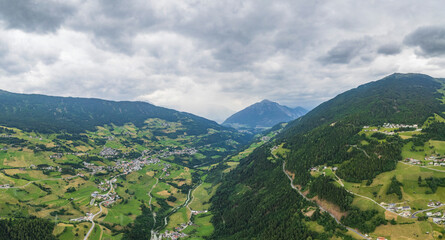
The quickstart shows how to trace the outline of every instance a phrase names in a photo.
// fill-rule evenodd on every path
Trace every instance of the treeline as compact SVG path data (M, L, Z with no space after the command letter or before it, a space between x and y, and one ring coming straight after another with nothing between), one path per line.
M29 240L33 239L46 240L54 240L58 239L52 234L55 224L50 221L45 219L33 218L24 218L22 219L7 219L9 220L1 219L0 222L0 240Z
M310 195L313 196L317 195L321 199L323 199L333 203L338 206L339 206L342 211L347 211L352 203L354 196L343 188L334 184L332 178L324 176L319 176L321 177L316 178L311 182L310 187Z

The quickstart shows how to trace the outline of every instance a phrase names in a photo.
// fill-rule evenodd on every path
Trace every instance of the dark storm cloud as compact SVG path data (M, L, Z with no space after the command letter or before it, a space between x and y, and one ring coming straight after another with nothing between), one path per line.
M379 54L388 55L394 55L399 54L402 50L401 45L396 43L389 43L387 44L381 45L377 50L377 51Z
M30 32L38 32L42 33L55 31L59 28L66 18L73 14L74 10L73 8L62 1L56 2L57 1L33 0L0 0L0 20L5 22L7 27L10 28L19 29Z
M360 57L364 60L369 61L369 57L365 56L361 56L361 53L369 46L370 42L370 38L363 38L365 39L353 40L348 40L339 42L336 46L329 50L326 56L320 58L320 61L325 64L347 64L351 62L355 58Z
M426 56L436 56L445 55L445 26L429 26L425 27L421 27L412 32L405 37L404 42L406 45L411 46L419 47L420 49L419 54Z

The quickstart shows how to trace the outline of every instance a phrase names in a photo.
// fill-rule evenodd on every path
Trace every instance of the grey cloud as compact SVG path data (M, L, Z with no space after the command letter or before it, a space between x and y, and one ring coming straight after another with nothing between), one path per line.
M383 2L329 1L280 0L223 0L219 1L197 0L175 1L119 0L0 0L0 87L13 91L35 92L62 95L97 97L120 100L146 100L156 104L215 118L216 106L222 106L232 111L243 108L249 103L265 98L276 99L290 106L302 105L311 107L345 90L395 72L423 71L434 76L445 76L443 61L419 58L404 50L403 37L418 26L445 23L440 2L426 3L412 0ZM440 50L442 35L432 34L431 28L424 37L419 37L420 30L412 33L404 43L419 47L422 54L437 54ZM413 9L420 14L405 14ZM429 45L434 45L434 51L428 49Z
M132 1L99 0L97 1L87 1L79 7L77 15L67 21L67 25L77 31L90 33L95 37L94 42L97 46L106 49L110 49L113 51L119 51L126 54L134 54L138 49L133 48L132 44L132 40L136 35L144 32L151 28L155 24L160 22L156 20L155 14L150 5L151 1L136 0Z
M419 47L420 49L419 54L426 56L438 56L445 55L445 26L429 26L425 27L421 27L412 32L405 37L404 42L406 45L411 46Z
M396 43L389 43L387 44L381 45L377 50L377 51L379 54L388 55L394 55L399 54L402 50L401 45Z
M34 0L0 0L0 19L3 20L8 28L19 29L30 32L38 32L43 33L48 32L52 32L58 29L67 17L74 13L74 8L62 2L49 1L43 0L44 1Z
M353 40L347 40L338 42L337 45L328 51L327 55L320 58L320 61L325 64L347 64L351 62L354 58L359 57L363 60L368 61L371 59L367 56L365 57L360 54L368 47L370 43L370 38L363 38L365 39Z

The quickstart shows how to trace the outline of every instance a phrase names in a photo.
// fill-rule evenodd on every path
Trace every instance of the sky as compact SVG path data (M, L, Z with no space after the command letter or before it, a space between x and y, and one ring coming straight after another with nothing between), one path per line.
M378 1L334 0L330 1L268 0L221 0L217 1L199 0L121 0L0 0L0 89L21 93L35 93L60 96L89 97L117 100L146 101L156 105L196 114L220 122L235 112L263 99L268 99L292 107L301 106L310 109L340 93L368 82L380 79L395 72L407 73L412 72L422 73L437 77L445 77L445 2L424 0Z

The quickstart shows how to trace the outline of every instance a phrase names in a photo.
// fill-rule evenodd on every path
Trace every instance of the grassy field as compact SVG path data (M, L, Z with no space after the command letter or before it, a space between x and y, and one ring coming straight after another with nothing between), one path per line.
M426 209L427 205L430 200L439 201L445 201L445 188L439 187L436 193L432 194L425 194L430 189L425 186L419 186L418 181L419 176L423 179L430 177L445 178L445 173L435 171L419 167L420 166L409 165L402 163L398 163L396 169L392 171L383 173L377 176L371 185L367 187L365 181L359 184L355 183L344 182L346 188L351 191L372 198L378 202L395 203L403 202L407 205L411 206L414 209ZM397 180L403 184L402 190L403 198L399 199L395 194L388 195L385 193L393 176L396 176Z

